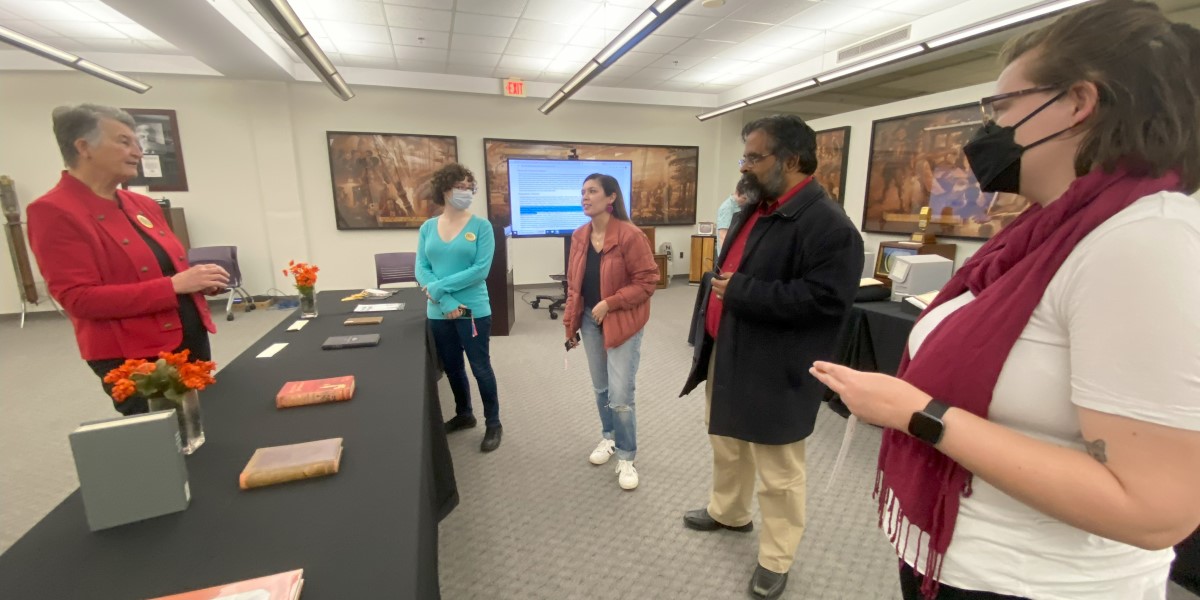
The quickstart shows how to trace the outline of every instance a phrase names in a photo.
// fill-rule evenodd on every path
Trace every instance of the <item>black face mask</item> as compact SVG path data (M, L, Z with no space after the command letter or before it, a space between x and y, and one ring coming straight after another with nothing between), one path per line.
M1020 163L1023 152L1042 144L1071 129L1071 126L1024 147L1015 142L1015 133L1016 129L1065 95L1065 91L1058 94L1012 126L1000 126L994 122L986 122L974 135L971 141L962 148L969 162L972 171L984 192L994 192L1019 193L1020 173Z

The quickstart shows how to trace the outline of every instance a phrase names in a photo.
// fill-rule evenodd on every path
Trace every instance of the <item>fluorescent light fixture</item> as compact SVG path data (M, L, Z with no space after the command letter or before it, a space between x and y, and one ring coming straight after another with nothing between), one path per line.
M598 75L655 30L687 5L692 0L659 0L644 11L582 68L577 72L548 100L539 108L540 112L547 115L559 104L571 96L593 78Z
M744 107L749 104L745 101L738 101L736 103L721 107L710 112L699 115L697 115L697 120L704 121Z
M84 59L78 56L34 39L0 25L0 40L19 48L61 64L70 67L131 90L138 93L144 93L149 90L151 86Z
M589 61L585 66L570 79L567 83L562 86L561 90L565 93L571 93L574 89L580 85L594 72L601 66L593 61Z
M343 100L354 98L354 94L327 56L311 36L287 0L248 0L255 9L299 56L321 81L325 83L333 93Z
M656 20L657 16L654 12L646 11L619 35L595 57L596 62L602 64L606 63L619 50Z
M1091 0L1061 0L1039 6L946 35L926 42L930 48L936 48L1018 24L1024 21L1031 20L1084 3Z
M916 45L893 52L853 65L824 74L817 76L816 79L819 83L824 83L879 66L888 63L924 52L925 48L921 45Z
M816 79L810 79L786 87L777 89L755 97L746 100L746 104L753 104L769 100L778 97L793 93L817 85Z
M542 113L547 115L559 104L565 100L567 96L566 93L561 90L557 92L538 109Z

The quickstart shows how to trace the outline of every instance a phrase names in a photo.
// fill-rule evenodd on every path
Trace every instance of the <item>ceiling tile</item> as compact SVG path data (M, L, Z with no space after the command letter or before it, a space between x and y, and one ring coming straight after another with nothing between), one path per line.
M131 24L133 21L118 11L101 2L92 0L93 1L71 1L70 4L73 8L80 10L96 20L107 23L118 23Z
M664 81L672 78L678 75L684 71L683 69L673 68L665 68L649 67L640 70L631 77L631 79L637 79L649 81Z
M344 55L349 55L394 58L393 48L390 44L386 43L363 42L346 40L340 40L334 39L334 44L338 52Z
M338 43L344 41L350 41L383 44L388 46L391 42L391 37L388 28L381 25L369 25L330 21L322 21L321 24L328 37Z
M161 38L149 30L135 23L109 23L109 25L131 38L138 40L153 40Z
M578 72L584 65L586 61L559 58L554 60L546 67L546 71L550 73L567 74L572 74Z
M823 34L823 31L783 26L777 26L749 40L751 43L779 47L794 47L800 43Z
M670 69L678 69L680 70L692 68L704 61L703 57L668 55L651 64L652 67Z
M723 6L710 8L703 6L702 2L691 2L679 12L682 14L715 18L723 18L744 7L746 3L735 0L731 1L727 1ZM644 0L636 5L644 9L650 4Z
M696 91L708 93L718 93L726 91L734 87L733 84L722 83L716 80L714 80L696 87Z
M688 40L685 38L661 35L656 31L655 33L642 40L635 48L639 51L658 53L666 53L675 49Z
M511 37L521 39L562 44L570 42L574 36L576 28L571 26L527 19L520 19L517 23Z
M146 53L147 47L139 42L128 38L88 38L82 37L77 40L85 48L90 51L115 52Z
M794 0L760 0L759 2L739 3L745 6L733 13L730 18L740 20L771 24L780 24L816 4L818 2L805 0L798 1Z
M594 47L598 49L606 45L620 32L617 30L605 30L601 28L586 26L586 25L576 30L568 42L573 45Z
M501 67L493 70L493 77L500 78L516 78L526 80L536 80L541 74L541 70L527 70Z
M360 56L356 55L342 55L342 61L345 66L366 68L389 69L394 69L396 65L395 59L388 57Z
M334 45L333 41L327 38L314 38L314 42L315 40L321 50L327 53L334 52L338 52L336 45Z
M36 22L29 20L4 20L1 24L17 32L34 38L44 42L44 38L61 37L62 34L47 28Z
M460 34L452 34L451 41L451 49L475 52L502 53L508 42L508 38L500 37L479 36Z
M141 43L153 50L159 53L179 53L179 49L170 43L160 39L161 40L143 40Z
M617 64L615 64L603 70L601 74L622 79L623 79L632 75L642 69L630 66L624 66Z
M640 68L648 66L658 60L662 58L662 54L642 52L631 51L620 57L615 64L619 66Z
M964 0L895 0L885 6L888 10L905 13L919 15L930 15L950 7L960 4Z
M778 65L793 65L807 61L822 55L821 51L802 49L780 49L775 52L759 59L759 63Z
M396 59L397 68L402 71L438 73L444 73L446 70L446 65L444 61L429 61L402 59Z
M632 23L640 14L644 12L644 6L642 9L622 7L610 5L601 5L600 9L595 13L594 17L585 24L586 27L593 27L600 26L606 29L618 32L622 31Z
M0 21L6 21L23 20L20 16L16 14L3 9L3 4L0 4Z
M423 48L408 46L395 46L393 49L397 59L411 60L433 62L445 62L448 57L448 50L433 48Z
M744 43L735 45L717 55L717 57L735 60L755 61L779 49L769 46L764 46L749 42Z
M875 10L856 19L833 28L836 32L848 33L869 36L880 34L916 20L921 17L907 14L879 10Z
M396 28L389 28L392 43L398 45L435 48L449 48L450 34L445 32Z
M515 70L524 71L535 71L539 73L549 65L550 60L546 58L537 58L503 55L498 64L498 68L507 70L511 72Z
M449 54L449 62L452 64L482 67L493 69L498 64L501 54L497 53L469 52L471 51L452 50Z
M16 2L10 1L3 4L7 9L26 19L36 20L40 22L49 21L69 21L86 22L93 21L92 17L80 10L71 6L66 2L56 1L33 2L26 0Z
M59 21L47 21L42 24L64 36L82 38L129 39L126 35L106 24L93 21L85 22Z
M733 20L724 20L696 36L701 39L731 42L742 42L768 30L772 26L764 24Z
M754 74L739 72L729 72L714 79L709 83L729 85L741 85L755 78Z
M882 8L886 5L897 2L894 0L823 0L827 3L837 5L842 5L868 9L872 10Z
M442 9L450 9L453 3L452 0L381 0L386 4L392 4L413 7ZM289 0L293 2L296 0Z
M696 16L681 14L677 14L661 26L655 31L655 35L660 33L667 36L694 37L715 24L719 21L714 18Z
M522 17L530 19L575 25L581 25L588 21L601 5L595 3L578 0L529 0Z
M506 55L548 59L552 59L558 56L561 49L561 45L557 44L517 39L511 39L505 50Z
M672 79L661 83L655 88L667 91L693 91L700 85L694 82L678 81Z
M387 25L382 5L378 2L354 1L330 2L313 2L308 2L317 19L372 25Z
M577 61L582 65L584 61L591 59L599 52L599 48L594 48L575 46L565 46L560 52L557 58L559 59Z
M386 17L386 24L395 27L410 29L417 29L437 31L450 31L453 12L448 11L389 5L383 7Z
M645 9L651 4L651 0L604 0L607 4L624 7ZM700 2L694 2L693 5L698 6Z
M869 12L865 9L857 8L849 6L821 3L805 10L783 24L788 26L819 30L830 29L861 17Z
M798 49L817 51L832 51L865 39L865 36L829 31L827 31L819 35L794 45L793 48Z
M734 46L734 43L713 41L697 39L693 39L680 46L671 52L672 55L711 57L727 50Z
M504 17L460 13L455 15L453 27L455 33L507 37L511 35L515 27L517 19Z
M452 64L447 66L447 73L477 77L493 77L494 67L486 67L464 64Z
M456 11L461 12L509 17L519 17L526 6L526 0L457 0L455 7Z

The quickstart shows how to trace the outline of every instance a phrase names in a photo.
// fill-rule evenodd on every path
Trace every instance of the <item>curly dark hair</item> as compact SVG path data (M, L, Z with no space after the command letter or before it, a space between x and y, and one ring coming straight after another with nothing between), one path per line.
M445 193L451 189L456 184L464 179L476 185L476 180L471 170L458 163L451 163L444 166L434 173L431 178L432 201L439 206L445 206Z

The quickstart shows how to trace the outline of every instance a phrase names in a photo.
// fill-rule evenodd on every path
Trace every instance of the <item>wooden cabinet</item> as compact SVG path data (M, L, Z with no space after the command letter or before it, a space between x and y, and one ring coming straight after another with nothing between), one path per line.
M668 270L669 258L667 254L655 254L654 257L655 263L658 268L659 278L657 285L658 290L668 287L670 275Z
M164 216L171 230L184 247L185 251L191 248L185 215L183 207L171 207L163 210Z
M691 235L689 283L700 283L705 272L712 270L715 257L716 236Z
M657 250L655 236L655 227L649 226L639 226L639 228L647 237L651 250L652 254L657 254Z
M510 334L515 322L515 294L513 270L509 262L509 246L510 238L505 228L493 225L494 230L495 248L491 269L486 280L486 284L492 308L492 336L506 336Z

